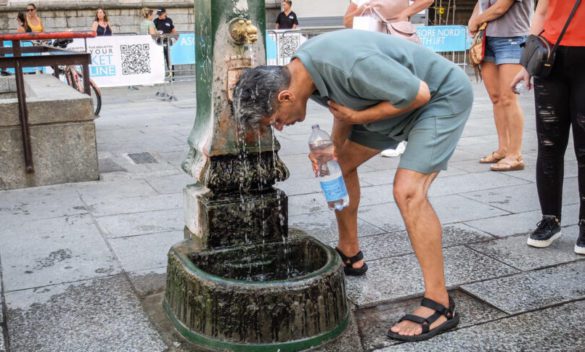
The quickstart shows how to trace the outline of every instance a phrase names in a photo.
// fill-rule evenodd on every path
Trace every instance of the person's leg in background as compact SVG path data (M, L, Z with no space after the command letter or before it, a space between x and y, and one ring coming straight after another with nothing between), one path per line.
M501 85L499 81L500 80L499 67L492 61L490 61L488 57L481 67L482 79L493 106L494 121L498 138L498 145L497 149L484 157L480 159L480 163L495 163L501 160L507 155L509 144L509 133L504 109L503 109L500 96Z
M538 141L538 150L536 168L536 184L543 218L537 225L536 229L527 240L527 244L534 247L543 248L547 247L562 234L560 225L562 206L562 193L564 173L564 155L568 144L570 125L570 108L569 87L563 73L561 61L557 60L555 68L550 77L543 79L534 78L534 86L536 117L536 129Z
M517 96L510 87L510 83L519 71L522 65L516 64L500 64L498 67L498 75L499 93L498 106L507 134L508 139L506 157L490 167L494 171L505 171L520 170L524 168L524 163L522 159L522 146L524 123L524 115L518 101Z
M585 61L585 47L568 47L563 49L562 55L566 53L565 58L567 70L567 75L570 81L570 92L571 120L572 124L574 148L578 165L578 183L580 200L579 221L579 235L575 247L575 253L585 255L585 67L582 66Z

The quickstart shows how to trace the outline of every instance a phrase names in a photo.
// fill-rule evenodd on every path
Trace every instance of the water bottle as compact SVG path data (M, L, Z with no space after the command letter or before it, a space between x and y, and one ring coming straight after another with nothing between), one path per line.
M311 135L309 139L309 147L313 155L317 158L318 164L318 170L316 176L320 178L320 185L327 202L330 209L334 209L339 211L346 207L349 203L349 198L340 167L333 154L334 149L332 140L328 133L320 129L318 125L313 125Z

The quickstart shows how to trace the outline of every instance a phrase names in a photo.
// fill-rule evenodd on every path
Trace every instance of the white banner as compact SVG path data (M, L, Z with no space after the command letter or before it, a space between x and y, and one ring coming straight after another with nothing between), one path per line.
M90 68L90 77L100 87L111 87L137 85L150 85L164 82L165 68L163 50L149 35L130 35L126 36L106 36L87 39L87 51L91 53L92 61ZM85 51L84 39L75 39L73 43L69 44L67 49L78 51Z

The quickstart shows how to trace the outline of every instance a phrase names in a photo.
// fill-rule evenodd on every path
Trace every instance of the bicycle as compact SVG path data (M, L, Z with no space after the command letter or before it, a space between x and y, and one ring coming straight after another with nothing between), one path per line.
M58 76L64 75L66 83L83 94L85 94L83 77L82 73L78 71L75 65L68 65L62 66L55 67ZM102 102L100 89L94 81L90 79L90 88L93 92L90 94L94 111L94 115L98 116L101 109ZM52 42L52 46L64 49L74 40L70 39L57 39Z

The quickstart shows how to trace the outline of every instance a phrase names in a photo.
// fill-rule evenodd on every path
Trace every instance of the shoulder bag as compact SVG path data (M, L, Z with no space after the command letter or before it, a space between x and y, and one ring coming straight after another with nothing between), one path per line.
M545 38L540 35L529 35L523 46L522 57L521 55L520 63L528 72L532 76L540 78L545 78L549 76L552 71L555 59L557 49L581 1L582 0L576 0L575 4L557 40L552 49L550 44Z

